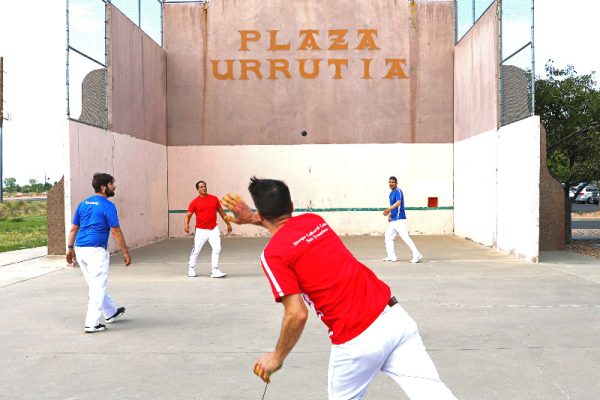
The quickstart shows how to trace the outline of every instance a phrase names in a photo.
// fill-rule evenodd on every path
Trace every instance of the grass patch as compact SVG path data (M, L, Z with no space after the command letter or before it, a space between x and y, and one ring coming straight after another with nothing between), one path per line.
M3 252L28 248L38 247L47 245L47 224L46 201L29 202L23 201L12 201L0 204L0 252Z

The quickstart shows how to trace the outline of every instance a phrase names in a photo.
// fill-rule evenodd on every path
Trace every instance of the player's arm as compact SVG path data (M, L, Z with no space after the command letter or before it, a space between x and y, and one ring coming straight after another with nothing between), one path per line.
M111 233L117 244L123 256L126 267L130 265L132 260L130 255L128 249L124 236L119 226L111 227Z
M73 224L70 230L67 241L67 247L68 249L66 255L66 260L68 264L72 264L73 260L76 259L74 248L75 239L79 229L79 225L77 225Z
M229 235L232 231L232 227L228 218L226 218L226 214L220 204L219 203L217 210L218 213L226 224L227 226L227 235Z
M256 361L254 367L254 373L258 376L265 382L270 382L270 375L282 367L283 362L298 341L302 333L308 317L308 311L301 294L293 294L282 297L282 303L284 307L284 314L282 322L280 335L274 352L265 354Z
M397 201L389 207L383 212L383 215L388 215L392 210L397 208L401 205L402 201L400 200Z
M186 234L189 234L189 226L193 213L188 211L184 219L184 230Z

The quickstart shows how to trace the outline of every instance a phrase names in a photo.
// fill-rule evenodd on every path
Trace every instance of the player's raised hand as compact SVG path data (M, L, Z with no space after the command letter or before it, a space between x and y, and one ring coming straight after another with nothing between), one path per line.
M226 216L226 220L233 222L237 224L254 224L261 220L260 219L255 212L252 211L249 207L239 195L234 195L229 193L223 197L221 201L222 207L226 210L234 212L234 217L230 216Z

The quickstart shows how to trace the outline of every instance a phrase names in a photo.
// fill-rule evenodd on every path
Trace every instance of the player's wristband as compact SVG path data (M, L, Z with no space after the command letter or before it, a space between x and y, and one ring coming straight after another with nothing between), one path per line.
M71 245L66 246L69 248L67 249L74 249L74 247L75 246Z

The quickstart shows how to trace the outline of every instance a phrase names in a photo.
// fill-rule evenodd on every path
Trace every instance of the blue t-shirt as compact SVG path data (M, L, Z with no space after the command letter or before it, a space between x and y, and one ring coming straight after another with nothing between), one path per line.
M389 202L391 206L398 201L401 202L400 206L390 211L391 221L402 219L406 219L405 211L404 206L404 199L402 191L398 188L397 188L389 194Z
M74 215L73 224L80 227L76 237L75 246L84 247L102 247L107 248L110 228L119 226L119 222L117 212L115 205L102 196L98 195L94 195L80 203Z

